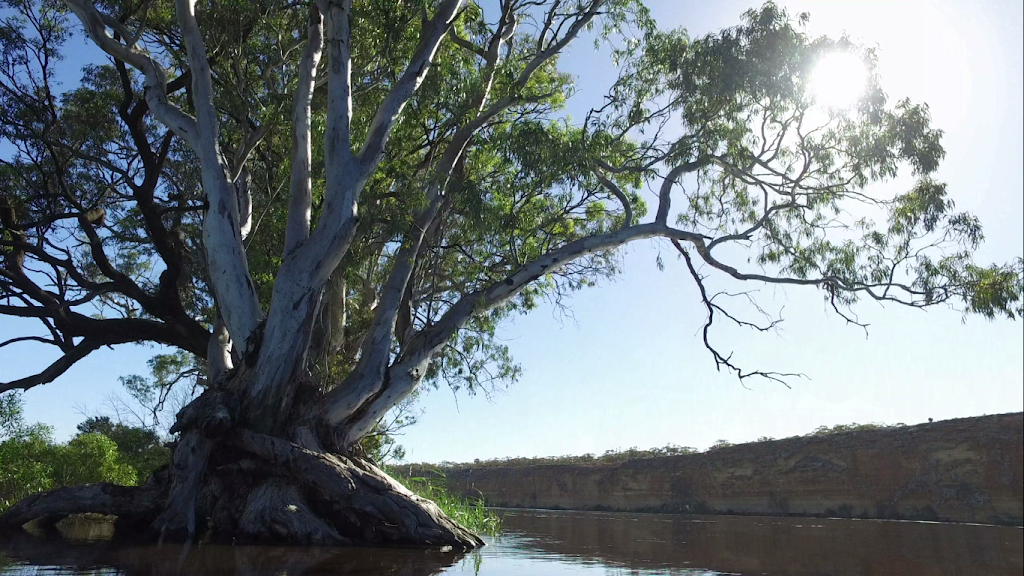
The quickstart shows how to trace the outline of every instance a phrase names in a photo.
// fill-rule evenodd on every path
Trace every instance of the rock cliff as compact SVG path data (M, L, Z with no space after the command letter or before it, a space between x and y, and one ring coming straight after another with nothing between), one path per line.
M482 498L491 506L561 509L820 516L928 520L1021 525L1024 508L1024 416L1018 413L953 420L910 426L774 440L719 448L704 453L631 460L614 464L546 464L512 467L459 467L444 471L451 491Z

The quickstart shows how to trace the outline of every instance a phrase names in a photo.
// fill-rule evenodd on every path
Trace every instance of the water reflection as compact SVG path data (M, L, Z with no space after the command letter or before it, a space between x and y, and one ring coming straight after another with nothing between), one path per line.
M898 575L934 576L963 575L1019 576L1024 568L1024 532L1020 528L936 523L832 519L670 515L506 510L504 523L509 533L520 539L517 547L574 559L578 562L593 562L637 570L641 573L676 574L672 569L693 568L714 573L763 574L786 576L814 576L838 574L857 576Z
M317 576L321 575L372 576L386 575L403 576L429 576L439 574L462 559L463 553L416 549L244 546L223 546L215 545L193 546L168 545L160 546L134 546L105 541L68 541L53 537L44 537L25 533L0 536L6 539L0 546L0 551L13 563L0 573L7 575L48 574L75 575L80 574L138 576Z
M37 574L94 574L136 576L196 576L219 575L252 576L374 575L423 576L443 573L447 576L615 575L710 576L725 574L789 576L886 576L1020 575L1024 569L1024 529L1003 527L907 522L711 516L687 516L583 512L504 510L506 534L481 550L468 554L410 549L217 546L135 546L103 540L83 543L82 537L105 537L103 527L85 523L62 526L64 535L74 537L76 541L22 534L0 536L0 574L7 576ZM2 554L14 563L4 568Z

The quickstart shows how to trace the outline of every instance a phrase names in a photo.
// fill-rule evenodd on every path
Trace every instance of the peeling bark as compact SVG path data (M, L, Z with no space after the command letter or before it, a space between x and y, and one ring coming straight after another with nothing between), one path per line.
M278 481L271 481L260 485L250 493L245 503L245 510L239 522L237 533L246 540L258 542L272 542L284 540L297 544L312 545L327 545L352 544L351 540L340 536L330 524L321 519L310 509L298 488Z

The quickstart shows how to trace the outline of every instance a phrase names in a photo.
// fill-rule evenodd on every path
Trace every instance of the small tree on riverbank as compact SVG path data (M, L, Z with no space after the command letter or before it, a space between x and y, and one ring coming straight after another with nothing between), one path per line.
M172 431L181 434L169 473L140 488L74 486L28 499L0 518L9 527L37 517L88 511L107 513L170 538L191 538L201 528L222 539L330 543L358 542L476 546L481 542L425 500L412 496L353 449L391 409L425 383L443 378L458 389L518 373L494 335L495 325L511 314L531 310L539 297L582 288L616 272L616 249L630 242L660 237L672 243L697 286L707 315L702 339L718 366L742 378L785 379L785 374L743 367L713 346L710 330L715 318L766 331L778 321L745 321L727 306L729 293L708 293L699 266L735 281L816 288L841 316L863 298L922 308L948 302L989 317L1021 314L1022 262L979 267L971 256L983 236L976 218L955 211L943 185L931 178L943 153L925 105L888 101L872 71L873 56L842 41L810 37L773 4L746 14L741 26L702 38L656 30L637 0L505 1L484 8L465 0L383 3L318 0L311 2L65 1L77 24L111 61L85 70L82 86L58 95L54 65L72 23L56 2L7 2L19 15L3 25L2 136L16 150L0 166L1 314L39 320L44 332L2 343L39 342L56 347L62 356L37 374L0 384L0 390L25 389L50 382L100 347L150 341L178 348L197 361L206 390L179 413ZM572 90L572 77L556 68L558 54L590 29L611 42L622 71L602 107L573 124L560 110ZM839 51L855 53L869 69L866 93L849 111L821 110L807 89L818 58ZM891 199L871 196L868 184L895 175L901 166L919 176L912 189ZM883 224L848 217L847 204L864 203L885 215ZM645 184L656 189L652 218L639 192Z

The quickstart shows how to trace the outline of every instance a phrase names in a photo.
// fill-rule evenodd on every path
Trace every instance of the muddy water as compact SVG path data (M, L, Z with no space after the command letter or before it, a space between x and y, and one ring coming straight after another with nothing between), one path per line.
M222 546L130 546L102 540L104 529L94 526L76 527L69 532L78 542L24 535L0 537L0 573L4 576L39 574L65 575L82 574L166 576L361 575L425 576L434 574L499 576L636 575L712 575L724 574L810 576L841 575L861 576L880 575L946 576L951 575L1020 575L1024 569L1024 532L1021 528L889 521L812 519L504 510L506 533L479 551L467 554L405 549L353 549Z

